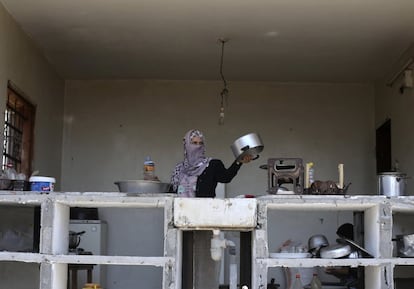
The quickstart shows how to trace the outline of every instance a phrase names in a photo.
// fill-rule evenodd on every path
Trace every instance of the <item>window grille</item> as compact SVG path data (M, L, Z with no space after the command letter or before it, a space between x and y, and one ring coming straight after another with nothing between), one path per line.
M19 173L23 173L28 176L31 172L32 146L33 146L33 130L35 107L24 98L14 89L9 84L7 102L4 117L3 147L2 164L2 168L14 168Z

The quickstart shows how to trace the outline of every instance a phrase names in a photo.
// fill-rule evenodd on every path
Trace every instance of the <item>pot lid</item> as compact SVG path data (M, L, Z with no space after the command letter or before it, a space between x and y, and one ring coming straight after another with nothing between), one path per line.
M382 172L378 173L379 177L381 175L396 176L406 176L406 173L398 172Z

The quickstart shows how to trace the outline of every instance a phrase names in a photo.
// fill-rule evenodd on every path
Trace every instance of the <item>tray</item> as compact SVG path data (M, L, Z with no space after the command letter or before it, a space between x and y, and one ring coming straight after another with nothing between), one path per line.
M304 253L270 253L270 258L278 258L293 259L310 258L311 256L311 254L306 252Z

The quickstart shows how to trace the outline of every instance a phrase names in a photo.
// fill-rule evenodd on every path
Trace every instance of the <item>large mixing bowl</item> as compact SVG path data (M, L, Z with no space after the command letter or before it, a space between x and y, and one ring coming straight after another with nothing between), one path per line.
M168 183L163 183L158 181L140 180L127 180L123 181L118 181L114 183L117 185L120 192L133 193L164 193L169 192L170 188L170 184Z

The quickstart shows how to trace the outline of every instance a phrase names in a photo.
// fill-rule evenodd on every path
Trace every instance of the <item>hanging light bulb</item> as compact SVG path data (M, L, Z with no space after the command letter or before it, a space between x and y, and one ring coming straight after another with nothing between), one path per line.
M218 124L220 125L224 125L224 115L225 117L224 110L224 105L225 101L227 98L228 94L227 83L224 77L223 72L223 64L224 48L224 44L229 40L225 39L219 39L222 45L221 55L220 68L220 74L224 84L224 87L220 94L221 99L220 102L220 107Z

